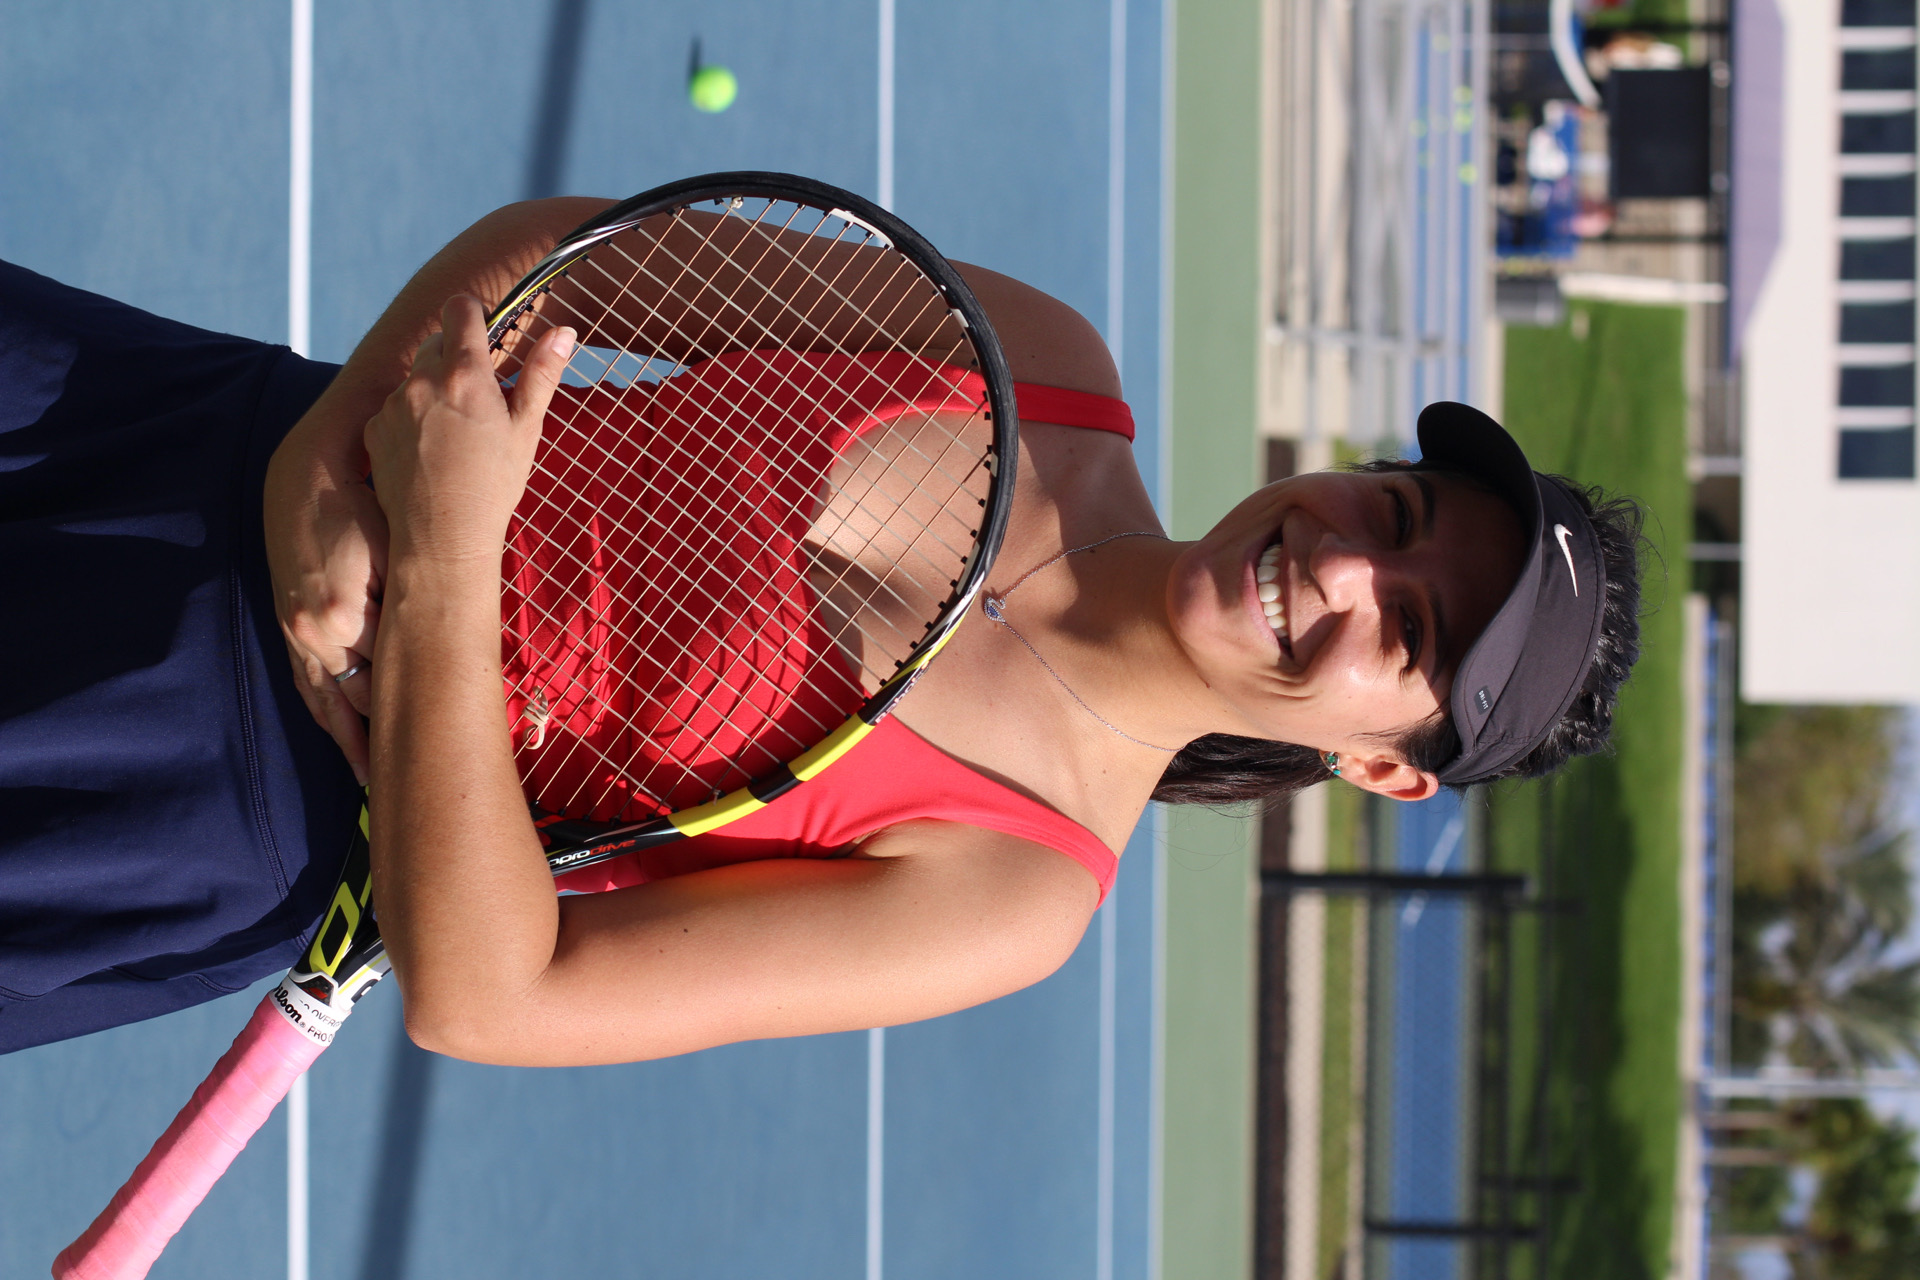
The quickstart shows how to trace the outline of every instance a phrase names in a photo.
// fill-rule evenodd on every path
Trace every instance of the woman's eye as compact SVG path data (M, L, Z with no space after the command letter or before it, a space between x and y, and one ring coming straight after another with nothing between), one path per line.
M1411 611L1403 611L1402 619L1403 633L1403 644L1406 654L1406 667L1409 672L1419 664L1422 637L1418 618Z
M1396 489L1390 491L1393 504L1396 536L1395 546L1404 546L1410 539L1413 522L1410 507L1402 493Z

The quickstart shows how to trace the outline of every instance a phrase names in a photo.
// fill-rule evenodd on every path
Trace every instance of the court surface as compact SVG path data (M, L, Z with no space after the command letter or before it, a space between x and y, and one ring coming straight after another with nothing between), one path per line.
M308 1263L288 1262L288 1127L276 1116L154 1268L154 1277L574 1277L1146 1277L1155 850L1136 836L1103 919L1060 973L1038 987L965 1014L888 1032L881 1053L865 1033L737 1046L659 1063L557 1072L486 1068L425 1055L403 1037L396 990L375 991L313 1073ZM793 170L884 198L951 256L1005 270L1067 300L1117 342L1150 483L1157 483L1162 6L1142 0L896 0L557 0L525 4L319 0L313 38L311 354L337 361L419 262L479 214L514 199L564 192L618 197L687 174L742 167ZM291 6L267 0L5 2L0 18L0 257L185 321L278 342L288 338ZM245 1019L255 997L245 994L141 1025L0 1059L0 1277L38 1276L120 1182ZM740 76L739 102L717 117L694 112L683 92L694 41ZM892 102L882 90L885 14L892 13Z

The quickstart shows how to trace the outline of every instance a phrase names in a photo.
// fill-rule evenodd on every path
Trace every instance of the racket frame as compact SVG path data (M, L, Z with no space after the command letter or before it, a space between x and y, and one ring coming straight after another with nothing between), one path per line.
M890 712L953 633L977 597L1006 532L1018 466L1018 426L1013 382L1005 354L981 305L958 271L922 236L890 212L859 195L812 179L765 171L730 171L690 177L621 201L568 234L528 272L487 317L490 344L497 350L536 301L596 246L652 217L686 211L703 202L735 207L741 198L809 204L880 239L883 247L900 253L933 284L974 347L987 395L992 441L987 454L988 488L977 539L950 594L911 653L852 716L811 749L770 773L702 804L636 822L601 824L534 811L552 873L558 874L714 830L755 811L825 769L854 746Z

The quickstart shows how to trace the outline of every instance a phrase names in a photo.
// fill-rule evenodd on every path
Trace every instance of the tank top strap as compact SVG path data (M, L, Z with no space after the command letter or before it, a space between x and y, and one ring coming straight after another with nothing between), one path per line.
M1135 437L1135 423L1126 401L1092 393L1030 383L1015 383L1015 390L1019 418L1026 421L1113 432L1132 442Z

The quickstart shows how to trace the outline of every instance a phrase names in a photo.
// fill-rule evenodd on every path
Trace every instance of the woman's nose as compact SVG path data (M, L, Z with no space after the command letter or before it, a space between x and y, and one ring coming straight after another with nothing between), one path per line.
M1343 539L1327 538L1316 548L1308 566L1331 612L1344 613L1376 607L1378 583L1384 568L1376 551L1356 545Z

